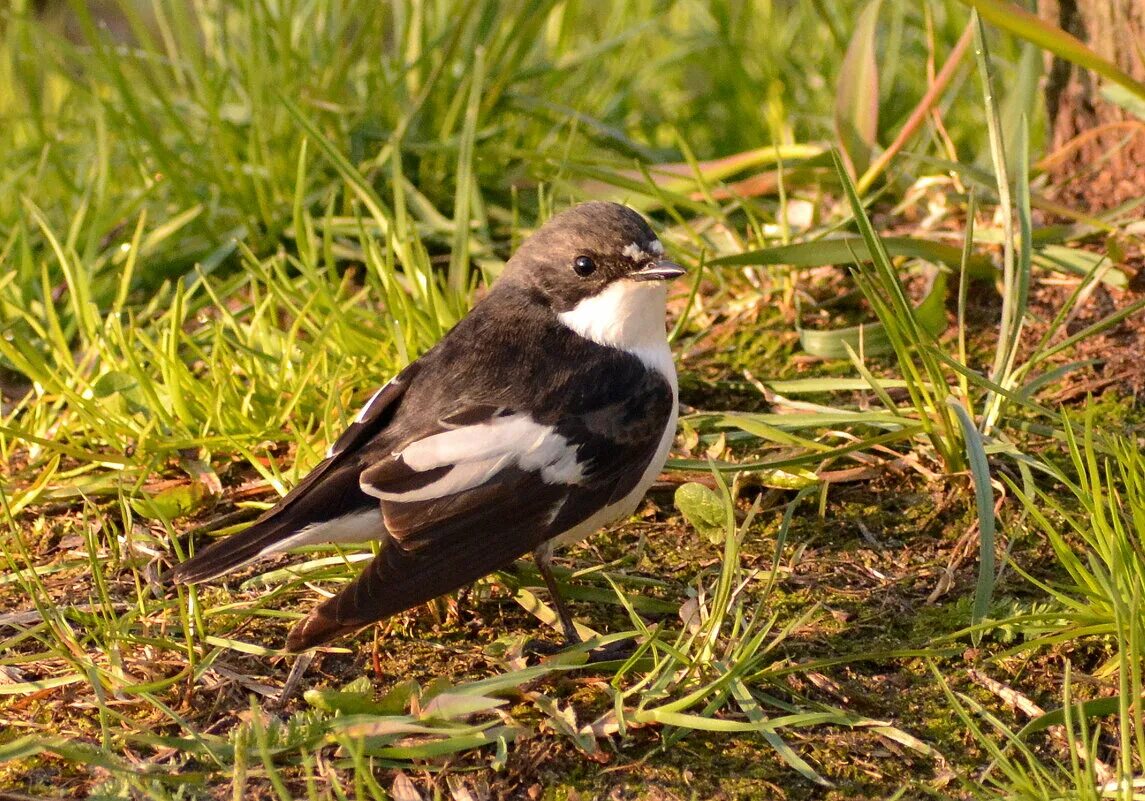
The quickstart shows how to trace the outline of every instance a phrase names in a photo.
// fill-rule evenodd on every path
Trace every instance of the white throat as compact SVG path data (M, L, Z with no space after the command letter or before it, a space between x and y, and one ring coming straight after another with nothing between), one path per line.
M675 389L676 375L665 331L667 287L661 282L622 279L614 282L599 294L580 301L574 308L558 315L560 321L579 335L599 344L619 349L637 356L646 365L661 372Z

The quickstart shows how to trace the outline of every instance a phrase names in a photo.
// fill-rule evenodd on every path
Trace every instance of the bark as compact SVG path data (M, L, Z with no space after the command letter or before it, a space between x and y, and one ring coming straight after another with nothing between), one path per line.
M1052 58L1045 93L1050 131L1050 152L1058 157L1051 161L1050 176L1060 198L1093 213L1145 196L1145 123L1102 98L1097 76L1060 59ZM1145 81L1145 0L1038 0L1039 13L1044 19L1077 37L1100 55L1112 61L1139 81Z

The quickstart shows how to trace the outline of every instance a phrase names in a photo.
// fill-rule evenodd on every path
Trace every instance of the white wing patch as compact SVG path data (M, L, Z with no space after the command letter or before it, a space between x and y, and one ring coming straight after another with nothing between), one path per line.
M361 423L368 415L374 403L382 393L392 382L392 380L384 385L375 392L355 417L354 422Z
M451 467L446 474L429 485L405 492L390 492L363 484L363 491L380 499L409 502L445 497L477 487L491 480L498 472L510 466L537 472L546 483L579 484L583 478L585 465L578 460L577 448L550 426L540 424L525 414L514 414L436 434L410 444L397 454L409 468L419 472Z
M387 533L380 509L371 509L366 511L344 515L325 521L307 526L290 536L269 545L261 550L251 561L273 554L283 552L299 546L322 543L358 543L382 538Z

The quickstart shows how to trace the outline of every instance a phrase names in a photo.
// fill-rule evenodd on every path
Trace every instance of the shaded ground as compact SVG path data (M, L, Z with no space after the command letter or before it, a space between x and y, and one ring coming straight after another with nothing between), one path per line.
M1087 394L1098 395L1110 391L1132 399L1138 398L1145 389L1145 316L1139 313L1125 319L1109 330L1084 339L1067 355L1070 360L1093 360L1094 364L1067 377L1048 399L1054 402L1072 402L1082 400ZM1143 288L1132 282L1127 289L1114 289L1100 283L1096 286L1089 300L1070 321L1065 333L1072 335L1141 299ZM1031 309L1038 319L1045 321L1054 315L1068 297L1068 287L1038 285L1031 293ZM1041 333L1046 327L1034 325L1033 333Z
M586 754L523 707L516 711L541 730L513 744L503 770L491 770L482 751L409 776L415 787L449 792L460 783L480 797L533 799L592 798L632 799L727 798L840 799L883 798L895 787L909 787L906 797L966 797L953 776L977 769L983 757L948 711L947 700L923 657L892 657L887 653L932 647L936 665L958 690L972 692L1005 719L1017 720L998 700L965 677L969 666L991 672L990 658L1004 643L970 651L963 640L934 649L935 637L966 625L976 565L964 536L973 515L949 486L927 482L919 476L886 476L877 481L832 488L822 518L808 501L795 520L769 607L783 623L814 612L774 653L774 664L792 666L791 672L766 687L767 692L803 705L820 702L888 722L935 750L928 753L866 728L813 727L784 737L836 787L819 787L795 775L757 736L693 734L666 746L660 730L637 732L626 741L604 740L596 754ZM487 652L498 638L535 636L538 625L497 582L478 585L464 600L400 615L381 632L366 631L316 659L304 678L304 686L340 686L364 673L380 696L401 680L475 679L498 672L500 660ZM654 594L677 603L699 573L714 569L720 549L696 537L661 496L644 507L641 521L602 533L562 562L578 568L608 563L610 573L664 579L670 586ZM175 709L195 726L218 735L250 716L249 693L283 686L291 660L229 653L200 686L185 687ZM62 704L75 709L69 727L74 735L98 736L98 717L83 697L89 691L69 689L0 702L3 716L27 728L54 717ZM588 672L542 682L536 689L575 708L583 720L606 709L609 674ZM67 788L68 797L82 797L89 778L48 758L21 772L8 767L6 781L39 795ZM773 534L782 508L763 513L742 547L744 565L767 574L775 558ZM1020 692L1051 706L1059 691L1055 671L1041 671L1033 661L1018 686ZM227 634L275 648L282 641L290 622L258 617L257 624ZM573 607L578 618L601 630L625 628L620 608L579 603ZM257 603L260 590L241 590L239 578L206 589L204 602ZM53 595L69 603L83 597L91 576L72 574L52 579ZM1020 603L1026 588L1009 573L998 587L999 604ZM1038 569L1037 542L1018 540L1011 556L1028 568ZM147 707L126 699L116 707L121 714L152 716ZM269 703L265 714L287 714L307 708L297 695L281 711ZM249 798L274 797L269 784L252 778ZM151 666L158 674L179 670L177 653ZM283 597L271 605L295 608ZM230 797L221 787L212 797ZM129 596L128 584L116 595Z

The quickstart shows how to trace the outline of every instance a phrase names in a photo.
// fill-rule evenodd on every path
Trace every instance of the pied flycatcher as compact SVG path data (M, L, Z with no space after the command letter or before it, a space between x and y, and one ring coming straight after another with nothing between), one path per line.
M553 546L574 542L633 512L663 467L677 427L677 379L665 332L666 283L685 271L664 257L662 245L640 214L619 204L590 201L555 216L521 245L485 298L436 345L377 391L319 464L294 489L244 531L214 543L172 570L177 583L201 582L265 556L312 543L382 540L381 552L354 581L315 609L289 633L287 648L298 652L455 590L532 552L558 611L566 639L579 641L571 617L560 596L549 564Z

